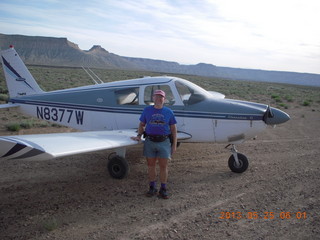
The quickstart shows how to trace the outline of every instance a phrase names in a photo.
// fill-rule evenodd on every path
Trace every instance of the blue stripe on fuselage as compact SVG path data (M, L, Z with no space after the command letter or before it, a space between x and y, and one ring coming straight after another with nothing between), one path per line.
M28 100L14 99L9 100L13 103L17 103L36 106L44 106L60 108L65 108L79 110L90 111L105 112L116 113L131 114L135 114L140 115L142 112L145 106L141 108L134 108L116 107L98 106L86 105L82 105L67 103L51 102ZM249 114L227 113L205 112L177 110L172 109L176 117L195 118L209 119L238 120L243 120L258 121L263 120L263 116L258 114Z

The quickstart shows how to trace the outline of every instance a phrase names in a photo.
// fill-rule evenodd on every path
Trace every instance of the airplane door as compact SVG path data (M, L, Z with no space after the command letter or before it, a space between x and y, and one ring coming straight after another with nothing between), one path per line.
M182 124L181 129L192 136L192 141L197 142L210 142L215 141L214 125L212 121L212 115L208 109L206 108L205 101L206 98L204 94L193 85L188 84L185 82L179 80L175 82L176 90L178 94L181 101L183 107L181 112L182 120Z
M184 106L172 106L171 108L173 111L177 122L176 127L177 125L177 130L183 132L187 131L186 130L185 125L185 121L184 114L180 114L184 112Z

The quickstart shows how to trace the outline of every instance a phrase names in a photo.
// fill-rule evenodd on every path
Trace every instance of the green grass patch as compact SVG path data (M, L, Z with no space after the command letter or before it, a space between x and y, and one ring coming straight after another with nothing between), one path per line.
M285 98L286 101L289 102L294 102L293 97L288 95L286 95Z
M54 218L52 218L47 220L43 223L43 227L48 231L52 231L58 228L59 225L57 220Z
M18 123L11 123L6 125L6 129L9 131L14 131L12 132L19 131L21 129L21 125Z
M283 108L288 109L290 107L288 105L284 103L280 103L279 106Z
M6 125L7 130L10 131L18 131L22 129L30 129L34 127L40 125L37 123L32 119L29 120L25 120L18 122L13 122Z
M6 94L0 94L0 101L2 101L6 102L8 99L8 95Z
M302 105L305 106L311 106L311 101L310 100L306 100L304 101L303 101Z

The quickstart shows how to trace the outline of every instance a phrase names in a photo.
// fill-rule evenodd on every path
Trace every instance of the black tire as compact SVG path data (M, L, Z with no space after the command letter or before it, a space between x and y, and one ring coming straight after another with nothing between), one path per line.
M116 155L110 159L109 160L107 168L108 167L109 174L114 178L118 179L122 179L127 176L127 175L129 171L129 166L127 161L122 157Z
M229 168L234 172L237 173L242 173L246 171L249 165L249 164L248 160L246 156L240 153L236 153L238 154L238 158L240 165L238 166L236 166L236 163L233 155L231 155L228 161Z

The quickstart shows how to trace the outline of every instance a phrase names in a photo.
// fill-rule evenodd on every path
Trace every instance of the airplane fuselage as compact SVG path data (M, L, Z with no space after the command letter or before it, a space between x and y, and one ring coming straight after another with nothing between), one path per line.
M216 96L183 79L172 77L145 77L145 78L115 82L50 92L10 99L11 103L18 103L22 112L40 119L66 126L81 130L91 131L124 129L137 128L139 121L139 116L144 108L152 103L152 92L156 89L162 89L167 93L166 106L173 110L177 119L178 131L188 133L191 137L184 141L194 142L219 142L238 143L255 136L266 128L267 124L263 119L268 105L226 99Z

